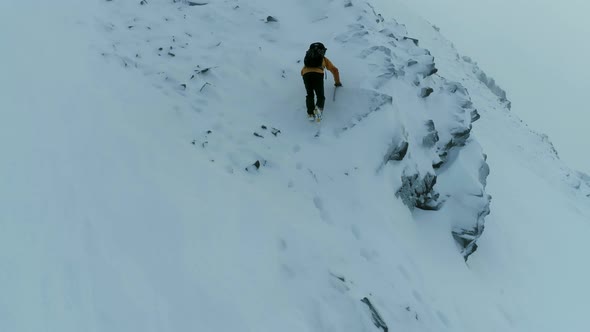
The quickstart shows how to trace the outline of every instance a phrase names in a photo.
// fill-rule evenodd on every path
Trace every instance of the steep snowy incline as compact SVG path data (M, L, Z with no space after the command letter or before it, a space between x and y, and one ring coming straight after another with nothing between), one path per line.
M470 264L472 271L488 282L489 286L509 295L515 310L506 314L519 330L552 331L560 330L584 331L590 323L585 312L590 291L587 281L590 277L590 269L583 263L586 259L585 254L590 251L587 239L590 234L590 183L587 175L575 172L562 162L546 135L536 133L511 112L503 94L471 59L459 56L453 45L434 28L398 1L381 1L379 8L385 12L391 12L413 32L423 46L428 48L436 58L441 75L463 83L470 91L474 105L483 116L474 130L488 155L491 171L488 181L488 191L494 198L492 211L486 224L486 231L480 241L480 250L474 255Z
M321 166L328 175L339 168L346 172L350 160L363 160L365 164L374 163L370 170L384 171L391 180L397 194L408 207L443 211L435 217L449 225L466 258L476 249L475 242L482 232L489 201L484 189L487 166L476 142L470 139L471 122L479 117L463 87L437 76L432 56L427 51L416 46L403 27L393 21L387 22L366 2L356 6L346 2L333 2L287 5L262 1L258 3L223 2L191 7L185 3L153 2L140 7L136 4L112 5L113 13L101 23L114 42L101 54L107 59L128 68L138 69L151 78L155 85L168 93L176 95L202 116L193 143L209 154L209 158L231 173L248 165L284 165L268 158L269 153L281 153L281 158L307 154L307 169L313 173ZM329 121L322 125L322 141L333 140L329 145L311 144L311 155L301 148L318 129L300 120L303 115L300 78L301 54L309 43L290 31L327 41L340 67L351 69L342 73L347 82L334 106L328 104L326 112ZM286 151L282 142L277 146L274 139L269 144L260 126L281 132L285 139L299 143ZM349 151L347 160L318 158L314 156L324 145L330 153L339 146ZM221 27L210 32L203 25L218 23ZM398 149L405 150L398 160L392 160ZM287 6L289 15L268 15L275 12L283 13ZM452 176L467 171L470 175L462 177ZM371 129L354 128L361 123ZM253 38L243 38L244 31ZM380 124L366 125L369 120Z
M121 74L119 69L104 65L90 45L97 37L91 16L98 8L75 1L63 1L59 3L44 4L28 2L3 4L0 12L12 14L1 21L13 29L2 29L3 39L11 45L1 58L8 74L2 81L1 175L0 258L0 331L101 331L158 330L159 315L167 310L165 304L154 300L160 297L153 289L190 304L186 294L198 287L186 281L183 259L183 221L198 218L221 219L225 211L204 204L198 211L192 211L188 202L231 201L232 183L224 181L224 174L198 158L193 158L188 147L179 143L176 134L182 127L178 118L160 110L170 108L171 100L159 95L137 75L131 73ZM210 176L182 178L196 169ZM198 186L206 187L208 192L191 189ZM230 194L217 189L222 184ZM31 21L23 27L23 16Z
M15 64L2 84L3 101L2 146L7 162L0 163L2 208L0 218L0 330L13 331L389 331L521 331L537 320L532 311L521 307L531 290L506 286L514 277L522 286L530 270L507 258L510 250L500 247L506 237L497 230L472 257L490 204L485 184L489 168L471 129L479 114L466 88L436 73L435 60L400 24L364 1L216 1L199 3L173 0L103 1L83 5L73 0L62 0L52 4L18 3L0 5L8 26L18 26L23 16L35 23L13 35L1 34L17 51L1 55L1 62ZM328 46L328 57L340 68L344 85L332 101L331 80L326 81L328 97L324 122L319 125L305 122L303 86L299 72L304 52L310 43L320 40ZM526 234L509 242L515 248ZM448 75L460 83L464 77Z

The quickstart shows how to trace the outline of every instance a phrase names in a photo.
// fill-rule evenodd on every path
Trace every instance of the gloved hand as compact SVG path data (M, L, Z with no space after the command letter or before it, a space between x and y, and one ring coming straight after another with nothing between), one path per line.
M342 86L341 82L336 82L334 85L337 87L342 87Z

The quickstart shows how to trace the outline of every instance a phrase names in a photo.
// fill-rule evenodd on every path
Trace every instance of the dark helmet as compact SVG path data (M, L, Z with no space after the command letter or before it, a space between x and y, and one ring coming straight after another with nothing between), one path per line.
M325 54L325 53L327 49L324 45L323 43L319 42L314 42L316 43L312 43L309 48L312 49L317 49L321 54Z
M316 48L325 52L327 49L325 45L319 42L315 43L314 43L310 45L309 44L309 49L313 49Z

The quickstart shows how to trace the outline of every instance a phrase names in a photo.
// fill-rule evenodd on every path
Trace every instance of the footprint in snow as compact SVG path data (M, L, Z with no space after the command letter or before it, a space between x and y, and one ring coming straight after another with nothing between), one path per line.
M285 264L281 264L280 268L281 272L286 278L291 279L295 278L296 277L296 273L295 272L292 268Z
M351 231L356 239L359 240L361 239L360 231L357 225L352 225L351 227Z
M413 297L420 303L424 303L421 295L418 291L414 290L412 292Z
M451 324L449 320L445 314L440 311L437 310L436 313L439 319L445 326L445 327L450 328L451 326Z
M280 239L279 242L279 249L282 251L286 251L288 247L287 243L285 239Z
M323 204L323 202L321 198L317 196L315 196L313 200L315 206L320 212L320 216L324 222L331 224L332 223L331 219L329 215L325 210Z
M411 281L411 278L408 272L404 266L400 265L399 264L398 269L400 272L404 277L407 281Z

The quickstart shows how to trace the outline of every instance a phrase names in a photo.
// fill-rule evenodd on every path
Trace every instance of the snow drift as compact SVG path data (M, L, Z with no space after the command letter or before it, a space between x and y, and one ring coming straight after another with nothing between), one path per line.
M1 86L7 97L1 143L7 162L0 164L3 208L0 223L0 328L9 331L192 331L517 331L555 327L563 316L575 327L583 322L576 306L568 312L542 300L549 296L575 303L590 294L585 288L539 288L546 283L566 279L552 270L568 271L572 266L560 252L585 252L588 178L564 167L542 137L529 131L507 113L507 103L429 25L427 31L406 12L382 10L384 2L330 1L104 1L88 4L67 0L54 4L2 4L1 13L14 13L3 21L15 26L26 16L35 26L6 36L21 51L3 54L10 80ZM332 90L330 78L326 82L328 99L322 124L309 124L305 118L303 83L299 73L307 46L321 40L328 48L327 56L340 68L344 87ZM554 250L537 254L553 236L573 238ZM552 228L545 218L572 220L566 228ZM530 238L531 220L549 230ZM582 270L567 279L580 286L588 273ZM396 21L397 17L416 23L414 32ZM545 194L552 203L550 210L539 203Z

